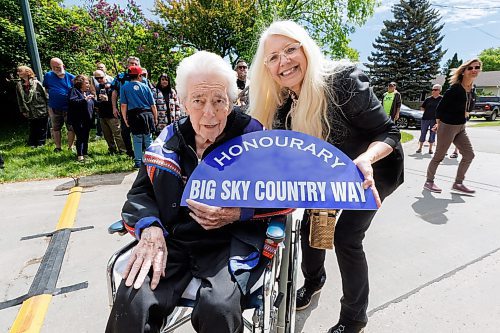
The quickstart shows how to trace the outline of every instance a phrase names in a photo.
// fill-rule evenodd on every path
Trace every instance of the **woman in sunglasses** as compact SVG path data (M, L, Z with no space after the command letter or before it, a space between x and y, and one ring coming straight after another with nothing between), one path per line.
M458 168L454 184L452 186L452 190L460 193L472 195L476 191L464 186L463 181L466 173L474 157L473 147L467 135L465 128L465 124L470 112L474 107L476 97L473 83L481 71L482 63L479 59L471 59L458 67L450 78L450 88L444 93L443 97L436 110L436 124L433 129L437 132L437 140L436 151L427 168L427 179L424 185L424 189L440 194L443 190L434 183L435 174L438 167L444 158L452 142L456 146L462 155Z
M266 128L294 130L323 139L334 145L351 158L365 177L364 188L371 187L378 204L403 182L403 156L400 142L400 133L393 121L388 116L369 85L368 77L350 62L334 62L326 59L318 46L303 27L291 21L279 21L273 23L261 36L251 67L251 81L249 90L250 104L250 114L262 123ZM362 242L376 211L344 210L338 220L334 236L335 250L342 279L343 294L339 321L328 332L359 333L363 331L368 319L366 313L369 293L367 264ZM326 280L325 259L326 250L312 248L309 243L310 218L313 214L306 210L301 227L302 269L305 278L304 285L297 291L296 310L306 309L310 304L312 296L320 292Z

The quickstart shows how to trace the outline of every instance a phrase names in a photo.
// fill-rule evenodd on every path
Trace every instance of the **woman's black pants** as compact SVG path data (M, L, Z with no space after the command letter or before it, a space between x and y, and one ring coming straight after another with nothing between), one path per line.
M88 122L79 122L76 124L72 124L74 132L75 132L76 136L76 146L77 156L83 156L88 154L88 144L91 125L90 121Z
M343 295L341 299L341 306L340 319L367 323L367 312L369 290L368 273L368 267L362 243L366 232L376 212L375 210L370 211L366 210L344 210L337 221L334 237L334 245L342 281L342 285ZM326 274L324 264L326 251L312 248L309 245L309 235L310 229L308 215L306 210L301 226L302 270L306 283L311 286L320 286L322 279Z

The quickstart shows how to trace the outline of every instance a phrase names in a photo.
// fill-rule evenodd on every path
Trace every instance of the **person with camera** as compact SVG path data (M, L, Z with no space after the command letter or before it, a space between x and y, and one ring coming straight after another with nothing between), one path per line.
M128 72L128 68L132 66L140 66L140 58L133 56L129 56L127 59L127 70L117 75L111 84L112 92L112 96L111 100L113 113L115 117L120 117L121 133L122 138L126 148L126 152L128 156L134 158L134 154L131 137L131 133L123 118L121 118L121 113L118 101L120 97L120 91L122 86L127 82L131 80Z
M106 77L104 72L100 70L95 70L93 76L98 83L96 86L97 99L95 104L97 113L99 116L99 120L102 130L103 135L108 145L108 150L110 154L121 153L126 153L126 147L121 136L121 128L118 116L113 113L112 102L112 94L111 83L106 81Z

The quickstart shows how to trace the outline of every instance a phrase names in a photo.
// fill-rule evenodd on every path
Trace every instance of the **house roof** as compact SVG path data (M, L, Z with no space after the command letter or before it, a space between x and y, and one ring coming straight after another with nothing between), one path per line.
M500 87L500 71L489 71L487 72L481 72L478 76L474 82L475 86L479 88L483 88L490 87L496 88ZM438 84L443 85L445 80L445 75L439 75L430 82L433 84Z

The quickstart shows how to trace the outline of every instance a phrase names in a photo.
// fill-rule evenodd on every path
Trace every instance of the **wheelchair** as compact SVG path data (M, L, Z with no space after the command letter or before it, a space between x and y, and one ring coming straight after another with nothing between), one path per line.
M295 307L296 287L300 241L300 224L304 209L298 209L288 215L285 224L272 222L268 225L266 242L270 241L277 244L274 255L260 278L250 291L250 299L244 313L243 317L245 332L264 333L295 333ZM200 279L193 278L184 292L178 305L167 319L166 325L162 328L161 333L175 332L176 329L190 321L191 309L195 305L196 294L200 284ZM113 254L107 264L107 277L109 304L112 308L117 289L121 281L121 275L126 265L137 240L135 240ZM122 235L127 233L121 221L117 221L108 228L109 234L118 233ZM249 320L248 315L253 309L253 314Z

